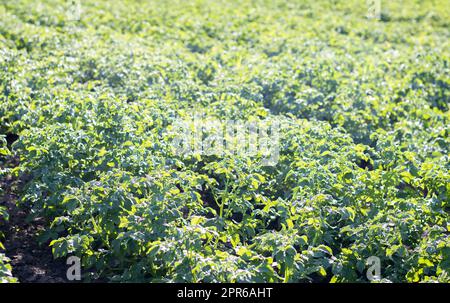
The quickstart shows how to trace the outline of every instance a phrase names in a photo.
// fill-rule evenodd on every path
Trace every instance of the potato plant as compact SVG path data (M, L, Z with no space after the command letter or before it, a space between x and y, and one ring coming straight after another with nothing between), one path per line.
M12 269L9 263L10 259L6 256L4 252L5 248L2 242L4 237L4 233L0 230L0 283L11 283L16 282L16 278L13 278L11 271ZM0 177L4 176L8 173L8 169L3 168L5 159L7 157L11 154L7 146L7 142L4 136L0 136L0 163L2 166L0 169ZM0 226L7 224L9 217L6 207L0 205ZM0 189L0 198L4 195L3 185Z

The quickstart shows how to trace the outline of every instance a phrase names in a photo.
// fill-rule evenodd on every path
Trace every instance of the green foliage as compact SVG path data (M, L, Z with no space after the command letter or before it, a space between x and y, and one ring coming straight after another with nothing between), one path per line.
M0 231L0 283L12 283L18 281L12 277L10 261L3 252L5 248L2 242L5 235ZM6 157L10 155L10 151L7 147L7 142L4 136L0 136L0 178L2 178L8 173L8 169L4 168L4 162ZM0 226L7 223L9 216L6 207L0 205ZM4 184L0 183L0 197L2 197L4 193L3 185Z
M31 205L34 214L47 217L52 223L40 239L51 245L55 257L80 256L88 278L106 278L111 281L220 282L367 282L365 260L371 256L380 257L383 281L404 282L430 281L450 282L450 188L449 35L447 2L439 1L382 2L382 20L367 19L365 1L229 1L220 3L212 1L82 1L81 20L70 20L65 1L4 0L0 8L0 132L20 135L11 150L21 158L18 172L32 176L21 194L21 203ZM270 118L281 123L280 160L272 167L260 165L260 158L245 155L181 156L172 151L168 131L179 117L188 117L198 112L220 119L249 121ZM8 150L0 148L0 158L9 156Z

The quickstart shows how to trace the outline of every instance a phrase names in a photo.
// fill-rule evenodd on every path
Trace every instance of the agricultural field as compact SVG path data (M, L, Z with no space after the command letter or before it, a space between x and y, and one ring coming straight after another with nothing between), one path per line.
M376 1L298 0L185 1L167 0L68 1L0 0L0 243L0 282L58 282L69 257L80 258L82 282L125 282L450 282L450 4L449 0ZM215 149L205 149L207 139ZM30 274L27 267L41 269Z

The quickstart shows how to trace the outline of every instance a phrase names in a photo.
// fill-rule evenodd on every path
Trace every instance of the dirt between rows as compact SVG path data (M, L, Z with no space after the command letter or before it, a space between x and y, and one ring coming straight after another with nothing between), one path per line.
M20 283L63 283L68 282L66 276L67 266L63 260L54 260L51 249L46 242L40 246L37 239L40 232L44 230L47 226L45 220L39 217L32 220L29 219L30 210L25 206L18 206L18 197L15 192L21 187L23 182L10 176L0 179L0 186L3 190L3 194L0 198L0 205L6 206L9 217L9 221L0 219L0 229L5 236L2 242L6 248L5 253L11 260L12 272L14 277L18 279ZM7 163L10 165L15 163Z

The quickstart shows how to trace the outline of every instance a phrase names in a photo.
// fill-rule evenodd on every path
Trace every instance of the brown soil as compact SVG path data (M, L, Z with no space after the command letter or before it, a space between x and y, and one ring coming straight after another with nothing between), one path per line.
M38 234L45 229L47 225L43 218L37 218L33 220L28 220L29 209L17 205L18 198L15 193L17 188L20 188L23 182L8 176L0 180L0 186L3 190L3 196L0 197L0 204L6 207L9 214L9 222L3 222L0 219L0 229L6 238L3 242L6 249L5 253L11 260L12 269L13 276L23 283L62 283L67 282L66 275L67 265L61 260L54 260L51 250L47 243L39 245L37 239Z

